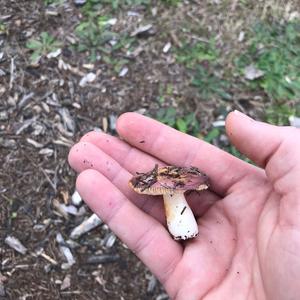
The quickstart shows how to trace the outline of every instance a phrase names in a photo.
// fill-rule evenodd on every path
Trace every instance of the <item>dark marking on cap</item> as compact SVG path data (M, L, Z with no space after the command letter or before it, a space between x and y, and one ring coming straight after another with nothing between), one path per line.
M146 173L142 172L136 172L136 176L133 177L129 182L131 187L138 192L143 193L145 190L151 194L151 189L155 190L159 190L163 193L175 194L177 190L178 191L183 192L190 190L201 190L209 188L209 181L207 175L202 172L196 167L183 167L171 166L159 167L156 164L153 169Z

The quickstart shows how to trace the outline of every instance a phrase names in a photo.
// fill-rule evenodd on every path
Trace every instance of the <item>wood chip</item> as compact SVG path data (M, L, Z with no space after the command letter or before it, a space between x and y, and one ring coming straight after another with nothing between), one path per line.
M137 36L138 35L143 34L151 29L152 29L153 25L151 24L146 24L148 25L141 26L139 27L130 34L131 37Z
M79 225L73 229L70 235L71 240L72 239L76 239L83 235L101 224L102 224L102 220L95 214L92 214L89 218L85 220Z
M68 289L71 285L71 276L69 273L68 276L67 274L61 284L60 290L63 290L61 291Z
M16 251L24 255L26 254L27 250L27 249L18 239L13 236L7 236L4 241L8 246L12 248Z
M28 138L25 140L30 144L34 146L36 148L43 148L44 145L32 139Z
M67 190L63 190L61 191L60 192L60 193L63 199L63 202L67 205L69 202L69 192Z
M108 128L108 119L105 117L103 117L102 120L102 128L105 133L107 132Z

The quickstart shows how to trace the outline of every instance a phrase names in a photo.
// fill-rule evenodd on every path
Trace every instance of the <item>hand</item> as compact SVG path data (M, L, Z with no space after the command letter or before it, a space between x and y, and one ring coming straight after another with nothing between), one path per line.
M294 128L278 127L255 121L238 112L233 112L227 117L226 128L229 138L236 147L256 163L259 167L248 164L200 140L177 131L148 118L134 113L126 113L119 118L117 126L118 133L124 140L97 132L88 133L70 150L69 161L72 167L78 172L77 189L86 202L115 233L149 268L162 283L172 299L226 299L290 299L299 299L300 293L300 131ZM174 241L166 230L162 199L135 194L127 185L133 173L151 170L156 163L165 165L196 166L209 176L212 184L211 190L188 196L188 201L198 220L200 234L197 238L181 243Z

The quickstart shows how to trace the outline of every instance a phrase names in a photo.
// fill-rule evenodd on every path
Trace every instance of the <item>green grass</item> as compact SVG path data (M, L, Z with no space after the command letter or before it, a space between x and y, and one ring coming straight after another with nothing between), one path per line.
M181 0L162 0L160 1L166 5L173 6L177 6L180 2L181 4Z
M150 4L150 0L106 0L102 1L105 5L106 4L112 5L111 6L114 10L122 8L126 6L133 6L144 5L148 5Z
M108 41L117 36L118 35L110 30L108 25L105 25L105 21L107 21L110 17L100 17L95 14L89 14L87 18L80 22L75 29L75 33L79 39L77 46L77 50L80 52L89 52L89 57L91 61L96 61L98 56L99 52L103 52L110 53L110 48L104 46Z
M99 7L107 6L111 7L113 11L115 11L121 9L127 9L125 8L140 6L151 7L151 0L88 0L84 6L83 7L83 11L87 13L92 11L96 8L101 8ZM178 5L181 1L182 0L161 0L162 3L169 6L174 6Z
M203 140L207 142L212 144L217 145L223 150L231 154L236 157L249 163L254 163L241 153L232 145L231 144L227 145L228 144L224 145L223 144L219 142L219 143L216 142L222 134L226 134L225 129L224 127L220 127L216 128L212 127L203 138Z
M39 59L42 56L47 55L47 54L56 50L61 46L61 43L58 41L51 35L47 32L42 32L38 38L29 40L26 44L26 47L32 51L32 53L30 57L30 59L32 63L36 63Z
M187 42L183 42L183 47L177 49L175 55L177 62L185 66L188 72L191 76L190 84L198 88L199 101L217 99L231 101L234 90L238 90L251 94L259 92L264 92L266 96L265 101L267 109L265 118L269 122L280 125L288 125L288 117L294 114L299 114L294 108L295 104L300 98L300 22L272 22L265 21L254 24L247 33L246 48L233 63L235 70L227 70L226 65L233 65L227 62L221 51L219 51L213 38L208 38L207 42L205 41L199 41L195 43ZM253 80L246 80L244 77L244 71L246 67L251 65L263 72L263 76ZM239 74L238 78L231 74Z
M180 48L176 51L176 59L178 63L182 63L183 64L188 68L192 69L204 61L214 61L217 59L219 55L219 51L216 49L215 44L215 40L211 38L208 42L200 41L194 44L195 45L190 45L190 43L186 43Z
M197 41L194 45L190 45L190 43L184 43L183 46L176 51L176 61L186 67L191 74L193 74L190 84L193 86L197 87L199 96L201 100L210 100L216 97L227 100L231 99L231 95L227 91L229 88L229 83L214 72L219 68L218 62L221 54L216 46L215 39L211 38L206 41Z
M7 32L7 28L5 24L1 21L0 22L0 36L2 34L6 34Z
M216 75L213 68L206 68L200 65L197 68L194 76L191 83L194 86L198 88L199 94L201 100L209 100L216 97L226 100L231 100L231 95L225 90L229 89L230 85L227 81L222 78Z
M176 110L176 109L172 107L166 108L160 108L154 118L159 121L184 133L186 133L201 139L207 142L212 144L221 146L221 150L222 149L231 154L243 160L251 163L252 162L243 155L232 145L223 145L217 142L221 134L225 134L225 127L215 128L213 127L209 129L209 131L204 134L201 133L201 127L199 122L195 114L196 113L191 113L183 115L179 115Z
M121 5L131 6L146 5L150 5L151 3L151 1L149 0L112 0L114 1L107 0L107 2L118 2L120 8L121 7L123 6Z
M292 116L300 116L300 104L296 105L282 104L273 104L268 107L266 111L266 121L271 124L283 126L285 125L289 125L289 117Z
M104 7L109 7L114 11L125 8L143 5L148 7L151 3L151 1L149 0L88 0L82 8L82 10L84 14L88 14L97 10Z
M132 45L132 43L136 40L125 34L114 32L106 21L115 16L118 10L132 8L143 5L147 8L150 8L151 0L89 0L80 8L83 15L83 18L79 24L75 27L75 33L79 40L75 48L78 52L86 52L90 61L94 62L102 57L103 57L105 62L111 65L117 70L121 62L117 62L113 57L108 57L113 52L124 49L129 49ZM175 5L181 1L175 0L161 0L166 4L171 5ZM118 42L113 46L107 43L113 39ZM103 15L104 11L106 15Z
M106 64L112 66L112 67L115 72L115 73L119 73L123 67L129 63L129 60L126 59L114 58L108 55L104 55L102 59Z
M90 13L84 20L79 23L75 29L75 33L80 41L76 44L76 49L80 52L87 52L90 61L94 62L99 59L100 59L109 65L113 65L116 71L122 67L127 61L114 58L111 54L116 51L121 50L124 48L128 49L135 40L126 35L121 35L111 30L111 26L107 21L111 18L108 16L99 16L95 13ZM112 46L108 42L112 39L116 41L116 44Z
M264 76L261 77L248 84L250 88L254 89L261 88L269 98L277 103L282 103L288 100L294 100L299 99L300 95L300 23L295 23L289 22L284 24L278 23L260 23L255 26L252 31L252 37L249 42L249 46L247 50L237 61L237 67L242 69L251 64L252 64L258 69L264 72Z
M155 118L161 122L170 126L182 132L190 134L195 136L199 136L200 132L200 125L194 113L192 113L182 116L178 115L178 114L175 108L171 107L167 108L163 108L159 109Z
M61 4L65 1L63 0L45 0L43 1L46 6L53 4L55 5L56 4Z

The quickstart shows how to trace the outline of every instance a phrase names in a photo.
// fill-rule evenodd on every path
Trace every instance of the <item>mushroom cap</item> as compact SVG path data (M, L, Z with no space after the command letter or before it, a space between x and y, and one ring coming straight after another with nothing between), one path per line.
M137 176L134 176L129 182L129 186L136 192L142 194L154 195L158 195L180 193L184 193L185 191L192 190L200 191L209 188L208 176L195 167L183 167L169 166L159 167L156 165L153 170L146 173L137 173Z

